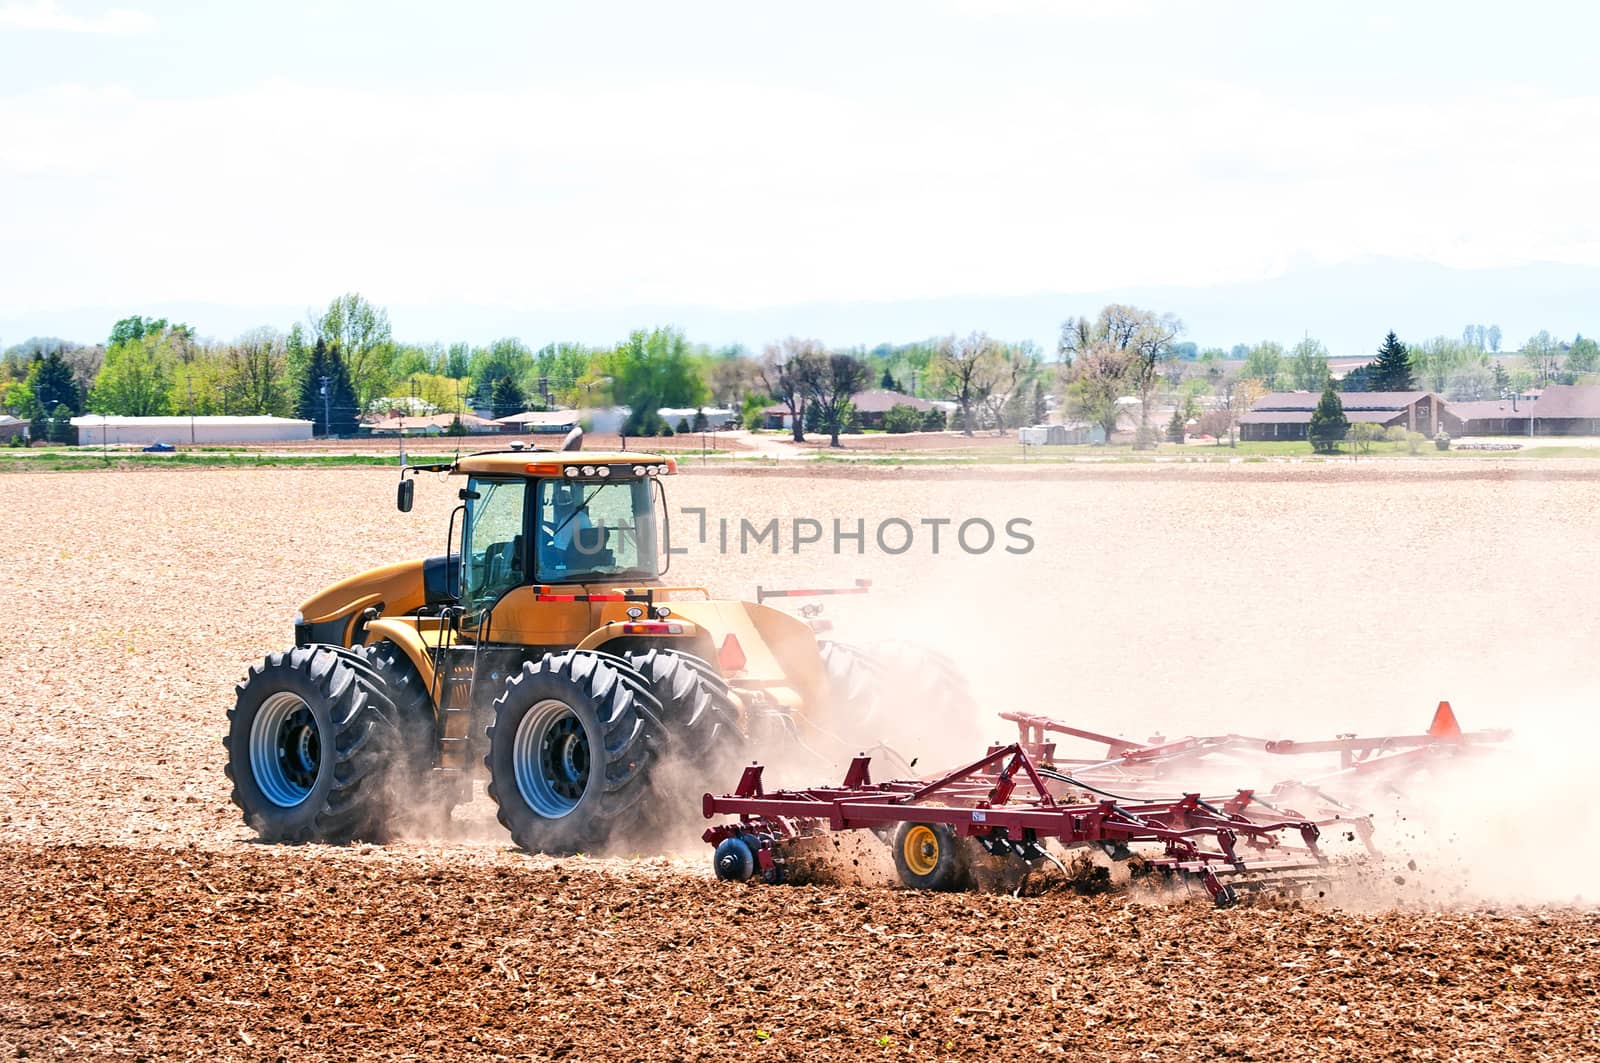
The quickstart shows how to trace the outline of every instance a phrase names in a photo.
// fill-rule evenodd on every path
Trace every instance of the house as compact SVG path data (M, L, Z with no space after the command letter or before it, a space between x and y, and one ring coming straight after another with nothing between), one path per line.
M541 434L559 434L564 435L579 425L579 413L575 410L557 410L553 411L527 411L496 419L494 423L503 431L514 433Z
M886 413L895 406L909 406L925 414L941 405L909 395L884 389L872 389L859 392L852 396L851 404L858 416L863 429L884 429ZM770 429L787 429L793 425L788 406L780 403L769 406L763 409L764 427Z
M1424 391L1403 392L1348 392L1339 394L1347 420L1351 423L1372 423L1384 427L1400 426L1430 436L1437 434L1444 404L1438 395ZM1322 397L1320 392L1269 393L1260 399L1239 419L1240 439L1248 441L1306 440L1312 412Z
M441 435L451 426L457 415L443 413L424 417L401 416L397 414L363 422L363 428L374 435L398 434L402 432L417 435ZM469 434L489 434L501 431L501 426L494 422L469 413L461 413L459 418Z
M8 442L19 437L26 442L30 437L29 421L8 415L0 415L0 442Z
M1529 435L1600 435L1600 386L1551 384L1546 386L1531 407L1532 426Z

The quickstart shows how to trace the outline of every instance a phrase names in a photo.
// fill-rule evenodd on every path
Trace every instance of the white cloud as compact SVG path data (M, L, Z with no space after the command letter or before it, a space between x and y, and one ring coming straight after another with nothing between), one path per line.
M151 31L157 25L154 17L145 12L126 9L107 9L93 16L77 15L61 10L56 0L14 0L0 7L0 27L37 30L100 34L137 34Z

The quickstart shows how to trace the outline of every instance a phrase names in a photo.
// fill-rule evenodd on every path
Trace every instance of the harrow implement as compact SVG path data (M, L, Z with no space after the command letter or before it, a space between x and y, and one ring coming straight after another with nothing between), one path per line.
M856 756L840 786L765 791L761 764L748 766L733 795L704 795L703 815L738 817L704 831L720 879L783 882L791 860L836 831L869 831L891 844L900 880L914 888L955 889L970 885L969 855L977 847L991 856L1016 856L1030 868L1042 860L1056 860L1045 848L1051 840L1064 849L1094 848L1145 873L1200 882L1218 908L1231 906L1245 887L1295 888L1325 878L1329 860L1318 841L1330 826L1374 854L1371 816L1359 810L1365 799L1435 765L1478 753L1510 736L1506 730L1462 732L1448 703L1441 702L1426 733L1369 738L1342 735L1331 741L1275 741L1234 734L1134 742L1028 713L1002 713L1001 718L1018 726L1017 741L992 747L981 759L930 778L873 783L869 755ZM1338 754L1337 766L1318 764L1310 775L1277 783L1266 790L1184 791L1172 798L1173 780L1226 770L1261 772L1281 762L1307 765L1310 757ZM1056 741L1061 736L1105 746L1099 757L1061 756Z
M1171 800L1070 803L1057 799L1067 789L1059 773L1040 765L1023 743L1010 743L969 764L929 780L871 781L869 756L855 757L841 786L766 792L762 765L747 766L734 795L703 797L704 816L733 815L739 820L709 828L702 837L716 847L714 862L719 878L742 881L758 876L772 883L784 881L789 858L832 832L864 830L891 837L898 873L908 887L953 890L969 884L965 849L973 843L992 856L1015 856L1028 863L1051 858L1044 845L1051 840L1066 849L1094 846L1115 859L1130 859L1135 844L1161 847L1141 866L1161 875L1197 879L1218 908L1236 904L1239 891L1223 879L1256 874L1304 876L1327 865L1318 843L1323 827L1346 820L1270 819L1231 811L1192 792Z

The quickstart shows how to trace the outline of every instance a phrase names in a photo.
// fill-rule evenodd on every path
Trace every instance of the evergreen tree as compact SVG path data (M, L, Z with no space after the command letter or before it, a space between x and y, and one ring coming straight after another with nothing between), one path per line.
M55 406L52 412L48 435L49 441L58 444L75 445L77 441L77 431L71 423L73 412L63 403Z
M880 388L884 390L895 391L900 391L901 389L892 376L890 369L885 367L880 383Z
M1032 404L1032 420L1034 424L1045 424L1048 419L1048 409L1041 381L1035 381L1033 389Z
M1308 435L1314 451L1321 453L1330 453L1336 450L1339 443L1344 440L1349 424L1340 399L1334 391L1330 382L1326 385L1317 407L1313 410L1308 428Z
M300 419L313 421L313 436L324 436L328 434L321 380L328 374L328 354L325 342L318 337L306 361L295 412Z
M297 416L313 422L313 435L354 436L357 430L359 410L348 372L336 348L330 348L320 336L312 348L301 383L296 409Z
M75 415L83 412L84 398L70 368L57 349L44 358L36 358L29 371L29 387L40 410L53 413L57 406L64 406Z
M330 434L340 437L353 437L358 430L360 410L355 390L348 368L337 346L328 349L329 408L331 420L329 427Z
M495 418L507 417L523 411L526 407L526 394L513 376L502 376L495 380L490 391L490 405Z
M1413 368L1410 354L1405 344L1399 341L1395 333L1390 330L1379 350L1377 359L1368 367L1371 386L1371 390L1381 392L1410 391L1413 387Z
M1497 396L1504 397L1508 394L1510 383L1510 377L1503 365L1497 361L1492 364L1492 372L1495 392Z
M1185 422L1183 418L1181 409L1175 409L1167 427L1167 440L1174 443L1183 443L1185 436Z

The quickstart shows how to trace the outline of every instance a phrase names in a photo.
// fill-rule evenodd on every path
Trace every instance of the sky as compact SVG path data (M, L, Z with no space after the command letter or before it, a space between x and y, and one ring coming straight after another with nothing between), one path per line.
M171 308L221 339L263 322L282 328L345 290L387 307L400 338L485 341L513 329L533 344L563 337L601 343L671 318L705 341L760 344L790 332L850 345L974 329L1050 341L1057 320L1113 298L1167 298L1201 344L1263 338L1253 326L1329 332L1340 346L1389 327L1370 297L1393 296L1396 263L1430 309L1413 327L1451 333L1503 310L1481 305L1482 275L1561 277L1572 295L1503 307L1508 338L1544 326L1570 335L1594 309L1600 254L1600 101L1589 52L1600 35L1600 4L1191 3L989 0L833 4L220 3L0 0L0 344L43 333L98 340L117 317ZM1276 322L1274 285L1315 276L1335 284L1301 322Z

